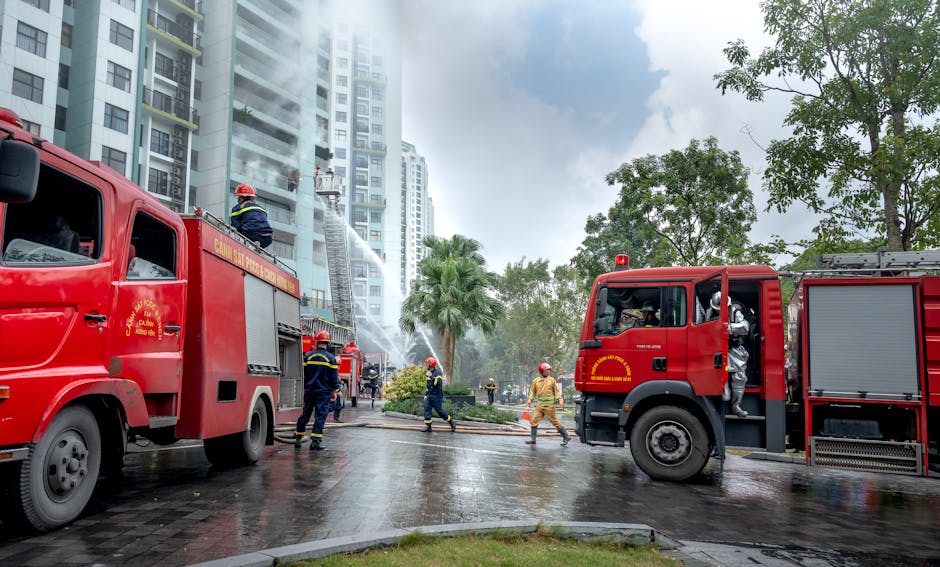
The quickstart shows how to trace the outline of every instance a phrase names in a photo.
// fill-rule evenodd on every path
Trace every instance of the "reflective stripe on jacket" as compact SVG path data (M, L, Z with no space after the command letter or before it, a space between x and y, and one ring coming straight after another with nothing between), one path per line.
M563 403L557 383L553 377L549 376L544 377L540 376L534 379L530 387L530 391L527 403L531 403L533 399L537 400L538 405L554 405L556 398Z
M443 379L442 372L436 367L426 372L426 395L430 397L443 397Z
M328 394L339 390L338 365L333 354L323 348L318 348L304 355L304 363L305 391Z

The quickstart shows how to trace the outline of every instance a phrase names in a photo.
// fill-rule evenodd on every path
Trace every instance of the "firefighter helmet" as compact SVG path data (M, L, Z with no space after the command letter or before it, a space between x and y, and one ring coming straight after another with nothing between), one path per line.
M648 312L655 313L656 309L652 302L645 302L640 309L641 312Z
M257 195L253 186L247 183L243 183L238 185L235 192L235 195L241 197L241 196L254 197Z
M540 375L544 372L546 372L552 370L552 367L547 363L543 362L538 365L537 369Z
M329 332L325 330L321 330L316 333L314 337L314 343L316 344L324 342L331 342L331 337Z
M437 361L436 359L432 357L428 357L426 360L426 364L430 367L432 368L436 366L437 365Z
M721 302L721 291L716 291L711 295L710 305L711 309L715 311L719 310ZM730 296L727 301L729 308L731 304Z

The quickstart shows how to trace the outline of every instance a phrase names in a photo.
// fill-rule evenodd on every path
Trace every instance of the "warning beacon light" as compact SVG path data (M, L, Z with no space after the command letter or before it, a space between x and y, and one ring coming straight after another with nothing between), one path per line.
M629 259L629 255L625 254L619 254L615 256L615 264L614 271L629 270L630 268Z

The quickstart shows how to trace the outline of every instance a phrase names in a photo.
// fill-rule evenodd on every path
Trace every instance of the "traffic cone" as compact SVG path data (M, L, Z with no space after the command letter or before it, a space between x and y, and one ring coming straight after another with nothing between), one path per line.
M521 420L526 421L531 421L531 415L528 411L524 411L521 416Z

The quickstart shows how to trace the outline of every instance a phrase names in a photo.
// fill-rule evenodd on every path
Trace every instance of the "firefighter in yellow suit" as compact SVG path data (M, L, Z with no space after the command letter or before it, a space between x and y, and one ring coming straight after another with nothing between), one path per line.
M531 406L534 399L536 403L530 422L530 439L524 443L532 445L536 444L538 426L543 416L548 418L562 436L563 440L561 445L565 446L570 442L570 437L565 428L557 418L555 412L555 401L557 397L561 410L564 410L564 401L555 378L549 375L552 368L548 363L541 363L538 367L539 376L532 381L526 406Z

